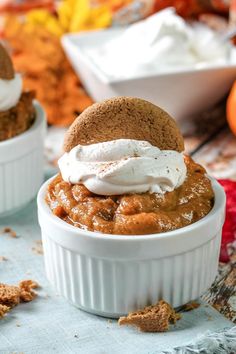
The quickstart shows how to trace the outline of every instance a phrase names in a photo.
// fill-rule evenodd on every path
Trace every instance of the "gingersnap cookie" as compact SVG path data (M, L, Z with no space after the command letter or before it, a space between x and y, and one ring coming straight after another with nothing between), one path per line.
M118 97L106 100L100 103L96 103L88 108L75 120L66 133L64 141L64 150L68 152L77 145L86 145L119 139L126 139L145 140L162 150L175 150L179 152L184 151L184 141L175 121L169 114L159 107L149 102L139 98L125 97Z
M20 282L18 286L16 286L0 283L0 319L5 316L5 314L11 310L14 307L23 302L29 302L33 300L34 300L37 295L33 290L33 289L37 289L40 285L38 283L32 280L24 280Z
M169 324L175 324L181 317L166 301L160 300L157 304L152 306L148 306L143 309L139 311L130 313L125 317L120 317L119 322L118 320L119 325L132 325L137 327L140 331L147 332L164 332L169 330Z
M13 66L12 61L5 48L0 44L0 79L9 80L15 79L14 78L15 74Z

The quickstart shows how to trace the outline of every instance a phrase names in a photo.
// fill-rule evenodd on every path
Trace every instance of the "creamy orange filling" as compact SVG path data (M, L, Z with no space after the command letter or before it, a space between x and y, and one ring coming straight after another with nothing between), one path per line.
M139 235L157 233L175 230L193 223L207 215L212 208L214 203L214 193L209 179L207 178L205 169L190 158L186 156L187 177L184 183L174 191L163 194L148 193L110 196L99 196L92 193L83 185L73 184L63 181L60 174L50 183L46 197L46 201L54 214L65 221L77 227L92 231L113 234Z

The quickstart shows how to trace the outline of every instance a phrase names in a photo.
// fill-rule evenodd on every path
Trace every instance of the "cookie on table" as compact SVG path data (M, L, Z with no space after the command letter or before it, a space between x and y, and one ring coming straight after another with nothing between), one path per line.
M86 145L118 139L127 139L144 140L163 150L174 150L180 152L184 151L184 141L175 121L169 114L159 107L149 102L139 98L125 97L118 97L106 100L100 103L95 103L84 111L72 124L65 135L64 144L64 148L65 152L69 152L74 147L78 145Z
M143 309L136 312L132 312L127 315L129 316L124 317L120 317L119 322L118 320L119 325L132 325L137 327L140 331L147 332L164 332L169 330L169 324L175 324L181 317L166 301L160 300L156 305L148 306Z

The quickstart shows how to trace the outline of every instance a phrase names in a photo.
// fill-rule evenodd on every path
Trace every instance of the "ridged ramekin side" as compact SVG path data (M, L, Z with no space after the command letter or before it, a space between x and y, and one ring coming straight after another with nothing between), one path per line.
M21 157L11 161L0 164L0 215L4 214L19 208L27 203L35 197L39 188L43 181L43 152L42 154L43 147L39 145L39 148L37 148L25 155Z
M161 299L166 300L175 307L179 306L199 297L212 283L217 273L221 232L214 235L210 241L190 251L173 256L155 259L117 260L92 257L74 252L63 247L54 241L43 229L42 232L46 271L48 279L58 292L75 305L87 311L109 317L118 317L129 312L154 303Z
M14 212L23 207L35 197L43 181L44 169L43 157L44 149L44 139L46 128L45 112L37 102L33 102L36 110L36 119L31 128L24 133L6 141L0 142L0 217L4 217Z

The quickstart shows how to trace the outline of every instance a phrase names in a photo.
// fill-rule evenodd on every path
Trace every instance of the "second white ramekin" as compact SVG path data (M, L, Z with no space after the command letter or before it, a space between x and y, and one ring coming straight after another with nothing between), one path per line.
M45 200L46 189L51 180L49 180L41 188L38 195L38 213L42 234L47 278L57 291L76 306L89 312L108 317L118 317L132 311L142 308L148 304L153 304L162 299L177 307L199 297L213 282L217 273L222 229L225 213L225 194L223 189L216 180L212 180L212 184L215 194L215 203L213 208L207 216L192 225L174 231L159 234L136 236L108 235L86 231L72 226L53 215Z
M0 217L4 217L15 212L24 206L36 196L39 188L43 182L43 177L44 173L43 168L43 162L44 140L46 129L46 123L45 114L39 103L35 100L34 104L36 111L36 119L33 125L25 132L13 138L0 142Z

